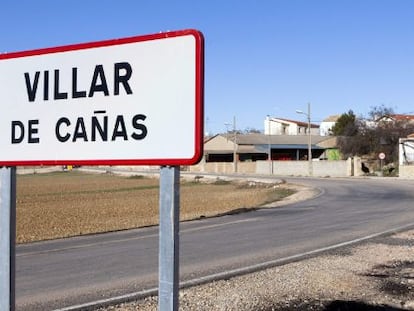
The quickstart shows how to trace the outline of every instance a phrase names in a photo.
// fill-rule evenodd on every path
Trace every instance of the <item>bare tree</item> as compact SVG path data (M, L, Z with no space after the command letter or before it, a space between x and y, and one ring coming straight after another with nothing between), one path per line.
M369 113L371 119L369 123L361 118L355 118L352 123L352 111L342 115L349 122L344 127L338 139L338 146L344 158L355 155L362 156L368 156L376 159L378 154L382 152L386 154L386 162L398 162L398 148L399 138L404 137L414 132L414 123L409 120L402 120L397 118L393 118L395 115L392 108L388 108L382 105L378 107L373 107Z

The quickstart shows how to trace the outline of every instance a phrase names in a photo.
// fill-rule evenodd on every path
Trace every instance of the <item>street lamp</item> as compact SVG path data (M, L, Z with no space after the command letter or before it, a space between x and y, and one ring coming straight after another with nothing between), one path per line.
M308 172L309 176L312 176L313 174L312 160L311 139L311 112L310 103L308 103L308 111L307 113L300 110L296 110L296 113L305 115L307 117L308 125Z

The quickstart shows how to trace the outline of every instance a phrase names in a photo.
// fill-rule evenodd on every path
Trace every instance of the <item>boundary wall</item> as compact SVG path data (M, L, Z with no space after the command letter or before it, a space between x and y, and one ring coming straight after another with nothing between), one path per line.
M414 178L414 165L400 165L399 168L399 177L402 178Z
M282 176L307 176L309 173L309 163L306 161L257 161L255 162L239 162L238 161L236 171L233 162L202 162L196 165L187 167L190 172L211 173L229 173L256 174ZM354 159L331 161L312 161L313 176L324 177L337 177L362 176L363 173L360 168L361 164L360 158L355 157Z

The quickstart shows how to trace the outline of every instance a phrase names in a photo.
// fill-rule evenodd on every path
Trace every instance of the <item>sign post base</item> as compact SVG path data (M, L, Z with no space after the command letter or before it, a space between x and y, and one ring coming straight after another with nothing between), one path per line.
M0 168L0 311L15 311L15 245L16 223L16 215L15 211L16 205L16 167Z
M179 273L179 212L180 182L180 170L179 166L162 166L160 173L160 194L159 237L159 282L158 309L161 311L178 311Z

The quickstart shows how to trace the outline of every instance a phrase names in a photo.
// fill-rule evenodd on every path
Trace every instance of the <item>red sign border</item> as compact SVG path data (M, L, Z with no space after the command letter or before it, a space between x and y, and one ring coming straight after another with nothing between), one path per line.
M203 156L204 136L203 130L204 128L204 36L200 31L193 29L187 29L185 30L171 31L154 34L91 42L39 49L25 51L0 54L0 60L9 59L72 51L134 43L175 37L192 35L195 39L196 44L195 51L196 56L195 63L196 74L195 89L195 130L194 155L190 158L186 158L156 159L152 158L148 159L112 159L70 160L32 160L0 161L0 166L30 166L53 165L155 165L166 166L189 165L197 164Z

